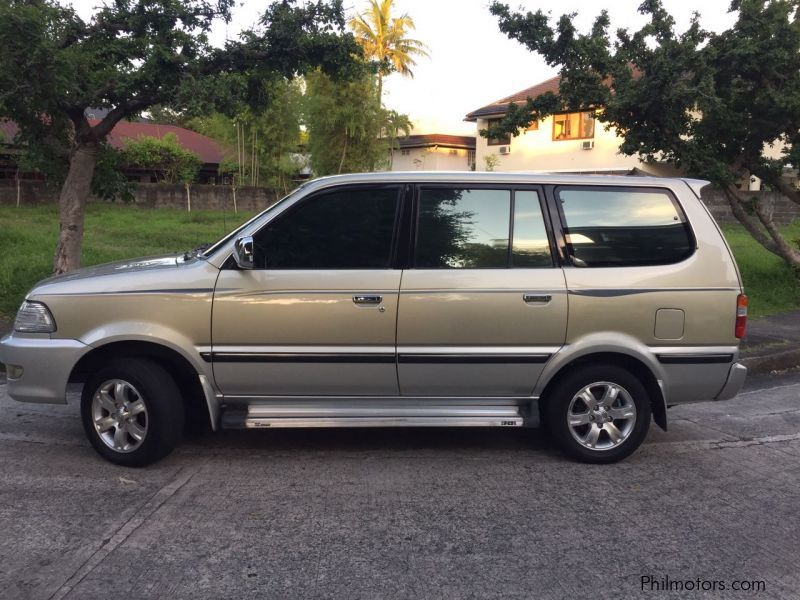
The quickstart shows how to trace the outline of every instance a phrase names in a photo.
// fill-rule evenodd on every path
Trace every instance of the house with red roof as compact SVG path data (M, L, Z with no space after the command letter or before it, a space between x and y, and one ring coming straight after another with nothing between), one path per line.
M532 124L521 135L486 139L478 133L503 119L511 103L523 105L529 97L534 98L547 92L558 93L560 77L556 76L476 109L466 115L465 120L476 124L476 170L487 170L490 164L497 171L531 171L561 173L618 174L638 173L658 175L671 175L676 174L673 168L663 163L644 163L637 158L620 154L618 149L622 141L614 129L607 129L596 120L596 111L560 112Z
M198 155L202 163L197 179L197 183L221 183L221 178L218 172L219 166L223 158L222 150L217 142L206 136L182 127L142 121L131 122L123 120L116 125L106 139L113 148L123 149L128 141L144 137L162 138L168 134L173 134L183 148ZM0 179L15 179L18 175L18 159L21 150L13 144L18 130L17 125L10 121L0 121ZM157 179L152 172L125 167L124 172L131 181L151 182ZM39 175L35 173L19 173L20 179L39 179ZM97 123L97 119L90 119L91 124Z

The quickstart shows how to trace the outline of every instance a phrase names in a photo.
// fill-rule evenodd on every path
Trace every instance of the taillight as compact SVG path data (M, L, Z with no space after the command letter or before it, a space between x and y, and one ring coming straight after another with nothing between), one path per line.
M740 339L744 337L746 328L747 314L748 300L747 296L743 294L739 294L737 298L736 318L735 325L735 337Z

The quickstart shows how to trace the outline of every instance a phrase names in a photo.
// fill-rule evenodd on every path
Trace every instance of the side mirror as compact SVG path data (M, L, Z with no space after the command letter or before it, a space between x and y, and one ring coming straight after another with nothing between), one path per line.
M253 269L255 265L254 256L254 243L252 235L238 238L235 242L234 247L233 257L239 268L248 270Z

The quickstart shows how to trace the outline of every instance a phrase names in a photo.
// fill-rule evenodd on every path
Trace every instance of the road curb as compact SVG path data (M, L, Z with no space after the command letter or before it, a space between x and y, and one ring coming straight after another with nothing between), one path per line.
M760 356L744 357L740 358L740 362L747 367L749 374L759 374L768 373L772 371L792 368L800 366L800 348L793 348L795 349Z

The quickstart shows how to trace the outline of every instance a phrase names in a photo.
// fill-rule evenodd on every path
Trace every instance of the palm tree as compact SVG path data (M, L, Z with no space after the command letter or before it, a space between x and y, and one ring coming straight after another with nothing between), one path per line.
M395 149L400 149L397 141L401 134L405 137L408 137L414 125L407 115L399 113L393 110L387 110L386 115L385 136L389 141L389 170L393 169L392 168Z
M350 19L349 24L357 40L362 47L366 58L378 61L380 65L378 73L378 97L382 104L383 77L393 71L397 72L405 76L413 77L412 67L416 65L415 56L428 56L427 47L422 41L405 37L408 31L415 29L414 21L407 13L395 18L391 16L393 0L369 0L369 6L365 12Z

